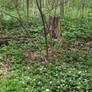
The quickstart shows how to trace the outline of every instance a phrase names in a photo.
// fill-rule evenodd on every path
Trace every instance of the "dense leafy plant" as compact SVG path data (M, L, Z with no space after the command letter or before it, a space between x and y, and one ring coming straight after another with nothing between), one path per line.
M23 69L21 71L15 70L17 71L10 74L12 74L12 78L11 80L3 79L2 78L3 84L2 81L0 85L1 89L2 90L11 92L9 91L19 91L21 90L22 92L39 91L47 92L50 91L48 92L57 91L55 92L63 91L61 92L66 91L70 91L68 90L76 91L76 92L81 90L82 91L86 91L90 89L91 88L90 84L92 80L90 79L92 78L87 78L87 77L89 73L89 71L87 71L84 67L83 71L82 69L78 63L77 64L77 65L72 66L70 65L65 67L62 65L60 65L60 61L59 63L55 63L53 66L53 64L49 66L49 68L45 67L47 66L40 65L40 63L36 65L36 63L34 66L28 67L30 66L24 67L24 66L21 68L19 69ZM21 74L21 72L23 72L24 70L25 72ZM80 67L80 69L76 69L78 68ZM21 77L18 76L20 75Z
M77 0L73 1L76 3L70 5L69 7L65 6L65 18L60 20L62 37L58 39L54 39L52 40L51 41L50 36L48 31L48 40L49 60L47 61L45 57L45 42L43 32L42 20L39 16L39 12L40 11L36 10L36 13L29 16L29 21L27 24L26 15L26 8L25 10L26 5L24 3L24 9L22 5L20 7L21 1L26 1L24 0L20 0L19 7L20 12L22 19L22 23L27 30L28 30L30 34L33 38L29 37L26 36L26 33L17 19L13 17L11 17L6 14L1 14L3 12L0 12L0 17L1 24L0 28L5 33L1 36L4 38L10 37L13 38L10 42L9 40L7 45L3 44L0 45L0 92L72 92L91 92L92 86L92 34L92 11L91 13L92 6L92 2L88 3L89 4L85 6L85 11L84 16L85 17L81 18L81 10L79 10L81 6L80 1L81 3L81 0ZM4 7L5 11L11 15L16 16L18 19L18 15L14 6L14 1L12 0L8 0ZM51 10L51 15L60 15L59 8L57 8L56 13L55 10ZM43 9L43 13L47 15L48 13L47 9L45 9L45 5ZM16 41L17 38L21 39L20 35L24 37L24 40L20 41ZM4 0L0 0L0 5L2 5ZM47 21L48 22L49 17L47 16ZM30 11L34 11L31 8ZM51 42L53 46L51 48ZM48 2L49 4L52 2ZM36 43L37 47L35 45Z

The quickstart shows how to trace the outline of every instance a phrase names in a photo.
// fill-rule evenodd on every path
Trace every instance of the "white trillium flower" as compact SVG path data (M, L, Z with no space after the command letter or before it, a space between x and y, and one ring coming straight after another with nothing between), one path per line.
M71 71L68 72L71 73Z
M50 81L50 84L52 84L52 81Z
M79 81L81 78L80 76Z
M40 68L40 70L43 70L43 68Z
M66 84L61 84L64 86Z
M26 88L27 90L29 89L27 88Z
M50 90L51 89L46 89L46 92L49 92Z
M30 69L30 67L27 68Z
M65 80L62 81L65 82Z
M85 78L85 82L88 82L87 78L86 80Z
M77 75L74 74L73 76L75 77Z
M79 89L80 89L80 86L76 87Z
M38 83L39 84L41 84L40 80Z
M60 88L60 86L57 87Z
M68 80L71 81L71 80L72 79Z
M58 68L58 66L55 67Z
M24 80L22 83L24 84Z
M79 74L83 73L81 72L83 71L79 71Z
M30 79L30 77L27 78Z

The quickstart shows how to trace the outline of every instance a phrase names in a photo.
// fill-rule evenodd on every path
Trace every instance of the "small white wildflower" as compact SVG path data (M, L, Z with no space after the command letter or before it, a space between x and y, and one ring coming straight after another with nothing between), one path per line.
M39 81L38 84L39 85L42 83Z
M27 68L30 69L30 67Z
M43 69L46 70L46 68Z
M46 89L46 92L49 92L50 90L51 89Z
M71 78L69 81L71 82Z
M81 78L80 76L79 81Z
M87 78L86 80L85 78L85 82L88 82Z
M61 79L62 82L64 82L66 81Z
M57 87L60 88L60 86Z
M77 86L78 89L80 89L80 86Z
M75 80L75 77L73 77L73 80Z
M58 68L58 66L55 67Z
M26 88L27 90L29 89L27 88Z
M89 92L87 88L86 91L87 92Z
M79 71L79 74L83 73L81 72L83 71Z
M30 77L27 78L30 79Z
M66 76L63 77L66 78Z
M71 71L68 72L71 73Z
M24 80L22 83L24 84Z
M67 69L65 67L62 69Z
M61 84L64 86L66 84Z
M73 76L75 77L77 75L74 74Z
M52 84L52 81L50 81L50 84Z
M43 68L40 68L40 70L43 70Z
M67 75L64 76L67 77Z
M75 90L72 91L75 92Z
M80 60L82 57L79 57Z

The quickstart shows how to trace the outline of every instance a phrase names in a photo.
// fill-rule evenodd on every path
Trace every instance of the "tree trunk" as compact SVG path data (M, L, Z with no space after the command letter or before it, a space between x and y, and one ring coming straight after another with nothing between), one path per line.
M36 4L35 0L33 2L33 15L35 15L36 11Z
M84 17L84 13L85 7L85 0L82 0L82 17Z
M61 36L60 25L60 16L56 16L52 17L51 15L49 22L49 30L51 38L55 38L53 39L60 37Z
M64 0L60 0L60 11L61 17L63 20L64 16Z
M29 21L29 2L30 4L29 0L27 0L27 24Z

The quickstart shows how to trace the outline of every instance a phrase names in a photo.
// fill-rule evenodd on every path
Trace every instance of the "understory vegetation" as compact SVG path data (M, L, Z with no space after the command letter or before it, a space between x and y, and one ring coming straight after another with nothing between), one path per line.
M62 36L56 39L51 40L50 37L49 32L47 36L48 40L48 59L46 59L46 54L45 47L46 49L45 41L43 33L43 25L38 11L35 16L30 16L29 18L29 22L30 23L26 24L26 19L24 15L22 16L23 18L22 22L24 26L25 25L31 36L32 37L27 36L25 31L20 25L20 24L17 19L6 14L1 15L2 18L0 19L1 23L0 39L1 41L3 37L4 38L8 40L8 43L6 40L5 43L0 42L0 92L92 92L92 12L88 12L88 14L86 14L86 12L84 17L79 16L76 12L78 10L73 11L73 9L69 8L72 11L69 11L75 15L73 16L68 16L68 9L65 10L66 15L65 15L64 19L60 19L60 24ZM16 11L8 11L9 14L16 16ZM44 8L44 13L46 12ZM57 11L57 15L59 14Z

